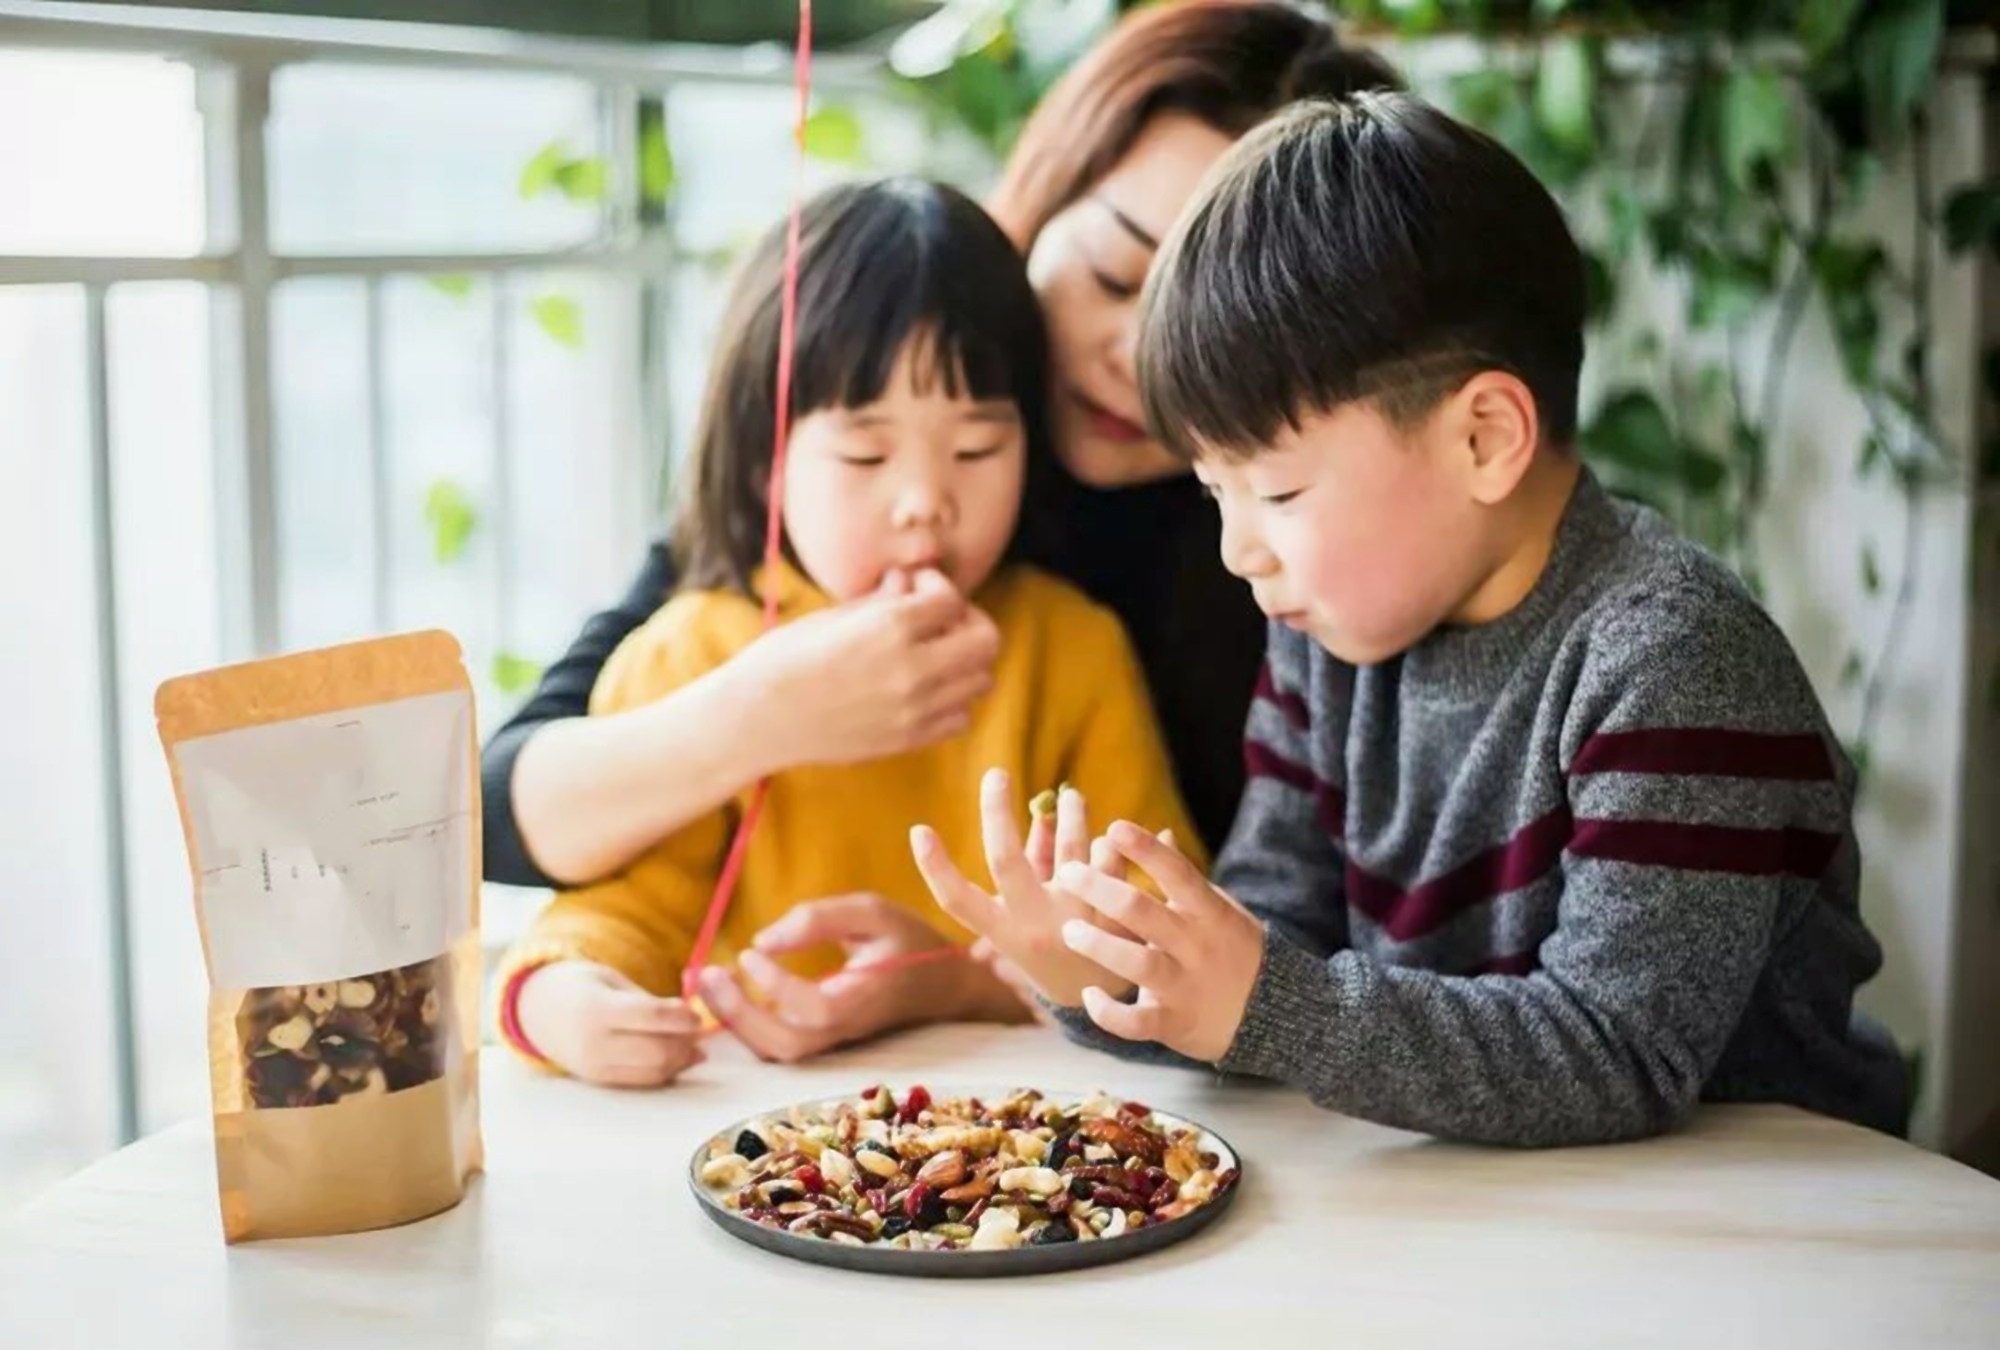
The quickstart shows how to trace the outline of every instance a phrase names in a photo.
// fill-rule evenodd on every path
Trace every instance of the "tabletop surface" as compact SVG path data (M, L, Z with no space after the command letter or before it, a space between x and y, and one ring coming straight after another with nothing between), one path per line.
M481 1062L488 1169L456 1210L401 1229L338 1238L223 1246L207 1122L175 1128L126 1148L21 1209L0 1231L0 1347L19 1350L265 1346L294 1350L367 1350L372 1347L985 1346L1119 1345L1520 1346L2000 1347L2000 1182L1898 1141L1783 1107L1710 1107L1672 1138L1595 1149L1519 1152L1446 1145L1322 1112L1291 1091L1118 1063L1032 1029L939 1026L791 1069L759 1064L728 1041L688 1080L660 1093L618 1093L545 1078L492 1051ZM788 1102L852 1092L874 1082L987 1092L1014 1085L1108 1091L1200 1119L1243 1153L1246 1186L1232 1210L1208 1231L1162 1253L1085 1272L1003 1281L925 1281L846 1273L768 1255L724 1234L701 1215L684 1181L692 1150L727 1123Z

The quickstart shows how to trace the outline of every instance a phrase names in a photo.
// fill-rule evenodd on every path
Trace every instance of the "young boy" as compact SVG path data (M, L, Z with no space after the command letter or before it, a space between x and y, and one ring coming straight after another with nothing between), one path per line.
M1651 512L1614 502L1575 458L1576 384L1583 353L1584 268L1558 208L1522 165L1489 138L1404 95L1378 94L1304 107L1251 134L1230 153L1155 265L1139 360L1150 423L1190 460L1222 511L1224 560L1272 618L1265 675L1245 733L1251 783L1212 885L1165 842L1123 821L1088 849L1081 802L1066 798L1056 884L1044 887L1021 851L1002 781L986 784L986 845L998 896L966 883L928 830L912 842L937 899L1033 981L1072 1035L1122 1054L1178 1057L1295 1084L1328 1109L1437 1135L1531 1146L1607 1141L1672 1129L1700 1101L1783 1101L1894 1132L1905 1128L1907 1089L1893 1045L1852 1025L1851 996L1882 959L1857 912L1858 853L1850 820L1853 774L1787 641L1732 574ZM1127 861L1155 880L1164 904L1119 879Z

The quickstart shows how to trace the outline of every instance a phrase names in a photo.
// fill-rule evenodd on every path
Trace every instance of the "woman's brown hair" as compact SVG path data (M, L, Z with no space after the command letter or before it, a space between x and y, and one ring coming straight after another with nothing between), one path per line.
M1329 22L1291 5L1264 0L1194 0L1148 7L1128 16L1053 85L1025 124L987 207L1024 251L1052 218L1085 193L1125 155L1151 118L1168 110L1187 113L1229 135L1241 135L1275 111L1300 98L1337 97L1366 89L1401 87L1392 67L1370 51L1343 46Z

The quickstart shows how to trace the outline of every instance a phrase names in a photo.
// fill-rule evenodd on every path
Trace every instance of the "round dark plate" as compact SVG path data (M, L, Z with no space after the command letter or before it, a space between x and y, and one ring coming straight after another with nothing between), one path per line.
M778 1108L738 1122L704 1140L691 1159L687 1180L703 1212L727 1233L754 1246L790 1258L846 1270L922 1278L987 1278L1060 1272L1108 1264L1160 1250L1202 1231L1230 1207L1242 1185L1243 1161L1235 1149L1206 1126L1173 1113L1155 1109L1157 1120L1197 1131L1203 1150L1218 1154L1223 1169L1237 1168L1237 1183L1178 1220L1139 1229L1114 1238L992 1251L913 1251L881 1245L854 1246L766 1227L729 1210L700 1180L699 1171L708 1158L710 1141L733 1137L758 1119L784 1119L793 1109L818 1110L855 1098L843 1097ZM1077 1102L1095 1094L1041 1093L1057 1102ZM967 1093L951 1090L950 1096L990 1095L996 1100L1006 1093Z

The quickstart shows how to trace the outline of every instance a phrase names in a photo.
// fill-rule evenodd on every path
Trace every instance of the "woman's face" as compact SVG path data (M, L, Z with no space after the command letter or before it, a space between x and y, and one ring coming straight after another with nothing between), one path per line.
M1186 114L1166 113L1152 118L1123 158L1089 191L1053 217L1038 235L1029 253L1028 272L1047 316L1054 366L1051 399L1057 454L1078 480L1100 488L1130 485L1188 472L1188 466L1155 441L1144 429L1134 364L1139 294L1159 244L1193 196L1200 179L1233 142L1229 136Z

